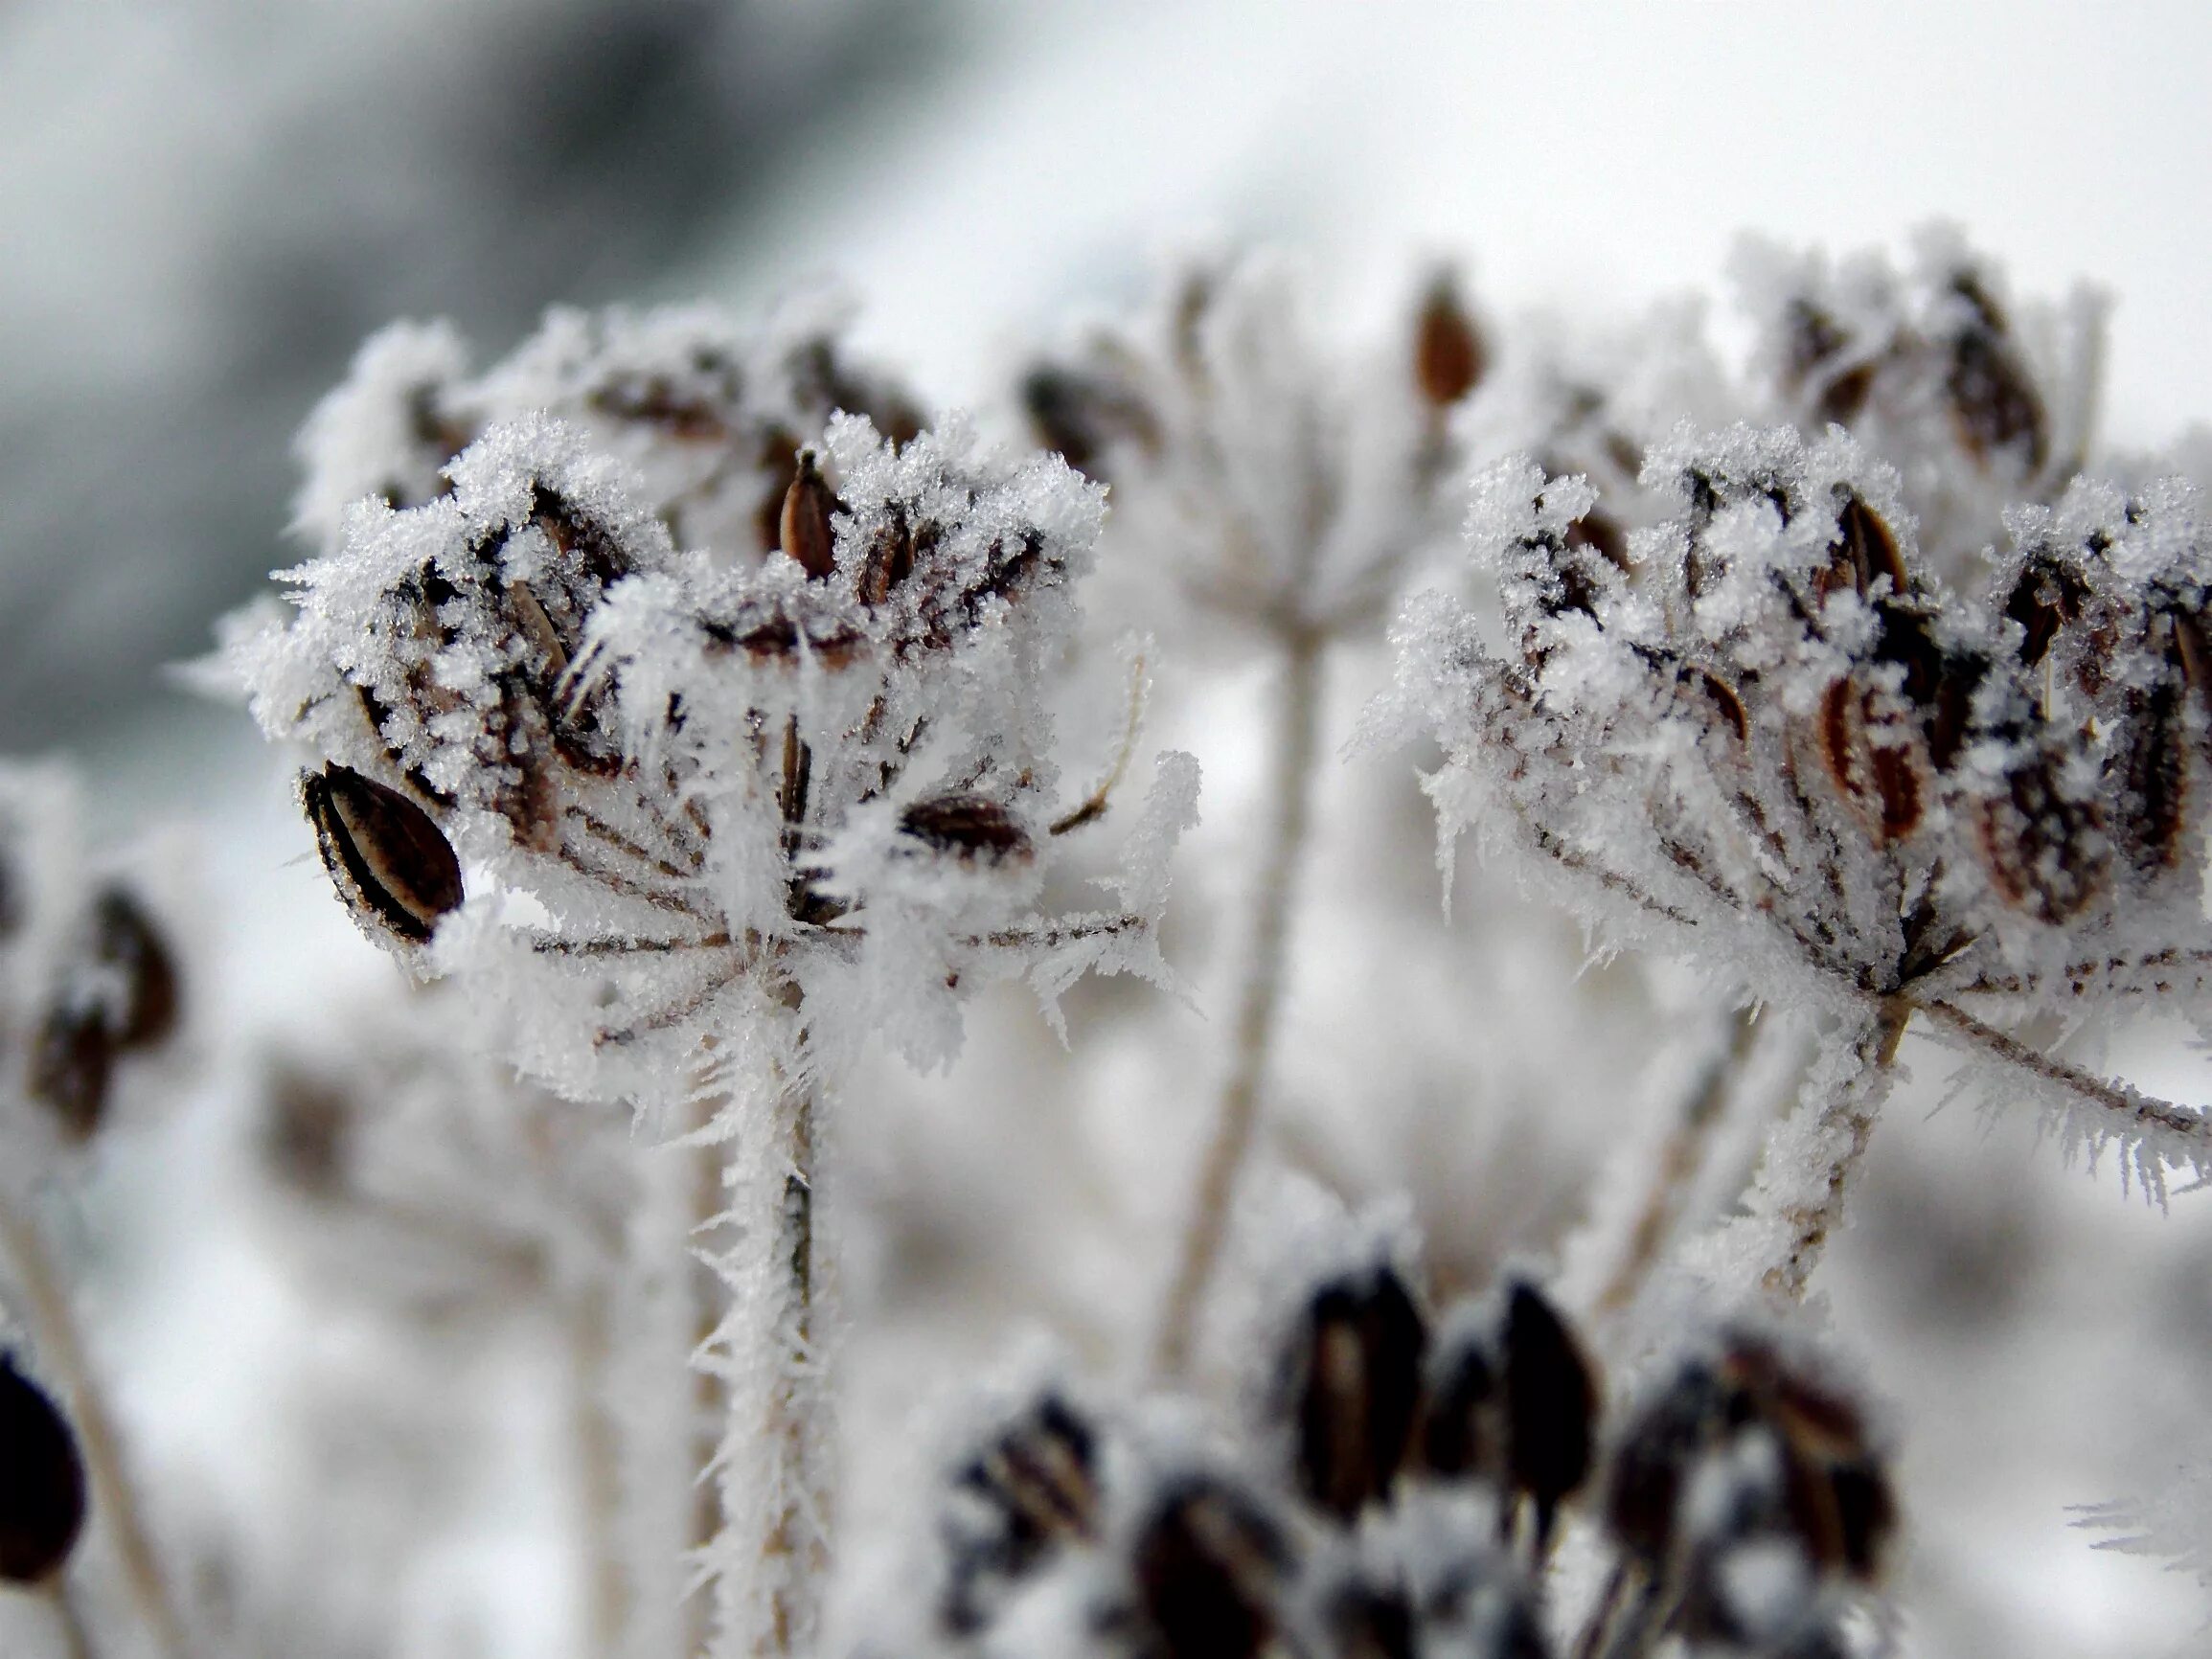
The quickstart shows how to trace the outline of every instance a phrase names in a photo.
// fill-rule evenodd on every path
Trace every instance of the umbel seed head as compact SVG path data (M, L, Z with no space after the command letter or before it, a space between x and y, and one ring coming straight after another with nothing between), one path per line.
M61 1568L80 1534L86 1511L85 1479L74 1434L58 1409L40 1389L16 1369L11 1355L0 1353L0 1582L27 1586L41 1583Z

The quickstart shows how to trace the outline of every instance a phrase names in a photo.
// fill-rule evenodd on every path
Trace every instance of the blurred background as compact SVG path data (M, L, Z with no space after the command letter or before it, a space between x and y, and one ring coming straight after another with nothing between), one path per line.
M213 998L195 1016L210 1051L313 1024L381 991L390 970L331 904L274 759L235 712L190 701L164 673L299 550L285 539L292 434L366 333L396 316L450 316L490 361L554 303L706 297L747 309L826 276L858 301L857 340L940 403L999 407L1025 353L1084 313L1141 298L1159 249L1193 237L1287 242L1313 262L1332 331L1373 332L1431 259L1460 260L1484 308L1620 315L1693 291L1724 314L1728 252L1743 230L1838 250L1898 243L1928 218L1953 219L2028 292L2090 281L2113 297L2103 431L2114 444L2162 445L2212 415L2212 330L2202 320L2212 130L2212 10L2198 6L1575 7L1209 0L367 0L273 9L244 0L4 0L0 34L0 752L78 757L103 834L169 837ZM1833 1262L1837 1324L1895 1404L1913 1525L1907 1652L2142 1655L2197 1650L2212 1601L2153 1563L2091 1550L2066 1508L2146 1489L2204 1444L2202 1378L2212 1358L2212 1209L2186 1195L2164 1216L2040 1152L2020 1126L1929 1113L1944 1062L1907 1050L1927 1087L1898 1103L1877 1143L1861 1220ZM971 1056L862 1170L879 1211L888 1352L954 1372L1020 1319L1083 1306L1104 1347L1143 1321L1155 1283L1113 1283L1113 1229L1051 1216L1054 1192L977 1193L977 1170L1010 1141L1131 1183L1196 1151L1195 1102L1157 1099L1141 1064L1097 1079L1072 1139L1036 1082L1057 1064L1018 1000L981 1012ZM1623 1108L1659 993L1621 989L1622 1039L1576 1059L1521 1119L1473 1113L1489 1056L1429 1056L1377 1074L1362 1057L1393 1037L1318 968L1293 987L1289 1116L1354 1196L1415 1184L1422 1218L1476 1271L1507 1248L1553 1248L1595 1163L1579 1132ZM269 1287L253 1241L159 1195L215 1131L170 1127L108 1172L108 1332L148 1455L239 1497L281 1481L225 1473L222 1447L254 1443L269 1355L300 1343L306 1301ZM1332 780L1302 952L1388 978L1387 934L1357 931L1386 891L1392 922L1476 987L1514 976L1435 914L1425 809L1402 762L1355 761ZM1183 940L1203 989L1212 919L1235 906L1240 805L1266 686L1231 676L1167 701L1165 738L1198 748L1209 777ZM448 1587L491 1652L563 1653L558 1622L534 1602L559 1532L529 1499L526 1434ZM2113 1051L2148 1087L2212 1098L2200 1061L2151 1032ZM1366 662L1331 682L1334 742L1382 671ZM860 1338L855 1360L892 1416L911 1379ZM1165 1226L1183 1193L1170 1180L1117 1214ZM1208 1030L1193 1017L1144 1043L1202 1057ZM1399 1100L1347 1101L1352 1090L1419 1072Z

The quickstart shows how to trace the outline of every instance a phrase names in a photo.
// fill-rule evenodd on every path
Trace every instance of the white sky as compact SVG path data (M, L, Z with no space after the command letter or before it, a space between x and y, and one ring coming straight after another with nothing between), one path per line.
M866 298L867 331L951 397L978 398L1020 338L1055 323L1069 297L1111 298L1164 236L1210 225L1298 241L1370 300L1435 251L1468 256L1489 300L1632 303L1720 281L1733 238L1744 228L1836 248L1891 242L1931 216L1955 218L2028 289L2054 292L2085 277L2115 293L2108 431L2124 442L2155 442L2212 414L2212 330L2201 322L2203 183L2212 148L2212 7L2003 5L1814 7L1288 3L1285 0L1152 0L1117 6L978 1L977 50L863 148L824 157L787 187L768 250L755 233L729 254L751 286L835 269Z

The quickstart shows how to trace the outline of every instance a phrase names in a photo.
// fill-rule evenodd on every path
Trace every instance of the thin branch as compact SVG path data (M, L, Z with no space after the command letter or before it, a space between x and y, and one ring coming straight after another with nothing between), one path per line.
M2212 1119L2201 1111L2148 1096L2124 1083L2109 1081L2029 1046L1950 1003L1935 1001L1915 1005L1916 1009L2011 1064L2122 1119L2121 1129L2141 1132L2155 1130L2180 1139L2212 1158Z
M1842 1215L1880 1109L1894 1079L1894 1059L1911 1011L1909 1005L1886 1001L1871 1011L1853 1040L1853 1068L1836 1079L1834 1092L1824 1101L1808 1101L1769 1146L1769 1163L1761 1170L1760 1187L1778 1196L1771 1217L1783 1230L1782 1241L1761 1282L1767 1288L1799 1301ZM1807 1110L1814 1114L1811 1136L1824 1150L1820 1165L1813 1170L1778 1170L1770 1161L1778 1145L1800 1146L1804 1137L1799 1125ZM1824 1080L1825 1067L1816 1067L1811 1087Z
M1133 656L1126 725L1116 755L1106 777L1083 803L1049 826L1048 833L1055 838L1104 817L1114 790L1119 786L1130 762L1140 730L1145 698L1146 657L1140 652Z
M160 1651L176 1659L187 1651L182 1630L152 1547L136 1490L127 1476L118 1438L103 1394L95 1380L76 1319L34 1220L0 1199L0 1239L24 1296L39 1356L59 1383L84 1456L94 1514L110 1534L141 1623Z
M1266 839L1254 896L1254 918L1228 1076L1218 1106L1214 1135L1200 1168L1192 1211L1168 1295L1154 1356L1155 1372L1175 1378L1188 1370L1197 1319L1223 1244L1236 1182L1253 1141L1266 1065L1271 1052L1285 979L1286 950L1297 873L1310 829L1313 772L1316 764L1325 638L1315 631L1285 631L1284 689L1264 805Z
M1593 1308L1600 1317L1617 1313L1634 1299L1675 1231L1691 1183L1704 1165L1713 1129L1745 1069L1758 1027L1751 1009L1740 1009L1732 1013L1727 1040L1716 1048L1697 1073L1681 1099L1676 1121L1662 1148L1619 1259Z

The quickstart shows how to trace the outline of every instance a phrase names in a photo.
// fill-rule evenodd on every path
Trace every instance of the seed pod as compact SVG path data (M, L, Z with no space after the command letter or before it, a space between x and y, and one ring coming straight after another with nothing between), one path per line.
M1351 1521L1368 1504L1385 1498L1407 1449L1419 1413L1426 1325L1404 1284L1389 1266L1379 1266L1367 1274L1324 1284L1310 1297L1282 1362L1298 1433L1296 1453L1298 1484L1312 1501L1343 1521Z
M1646 1399L1628 1420L1609 1460L1605 1499L1605 1523L1618 1545L1654 1568L1675 1554L1679 1510L1697 1463L1724 1437L1730 1426L1731 1396L1710 1365L1697 1360L1684 1365L1664 1388Z
M1139 1609L1163 1659L1255 1659L1277 1630L1281 1598L1294 1562L1283 1530L1249 1494L1216 1477L1199 1474L1179 1478L1161 1495L1135 1540L1131 1563Z
M460 866L452 849L430 817L404 795L333 761L319 774L302 774L302 800L326 868L358 925L374 939L420 943L428 941L441 918L460 906L464 896Z
M0 1582L22 1586L40 1584L61 1569L81 1533L87 1508L84 1471L72 1428L48 1396L18 1371L11 1355L0 1353Z
M2018 762L2008 774L2001 792L1983 797L1974 814L1975 845L1995 891L2008 904L2047 923L2061 923L2079 913L2101 892L2109 874L2109 854L2097 804L2074 799L2061 787L2062 756L2041 751Z
M1819 730L1822 759L1844 805L1877 847L1889 847L1910 836L1922 824L1932 790L1932 770L1925 744L1908 723L1888 716L1877 693L1861 685L1857 675L1844 675L1831 684L1822 698Z
M800 451L796 473L784 497L780 524L782 550L799 563L810 579L826 579L835 571L835 545L832 518L840 504L820 472L812 449Z
M1543 1295L1522 1281L1509 1291L1504 1338L1503 1382L1509 1426L1508 1468L1513 1487L1532 1499L1536 1513L1539 1551L1548 1537L1557 1505L1580 1488L1590 1470L1598 1395L1594 1373L1576 1339Z
M1162 441L1158 417L1139 394L1105 375L1045 364L1036 367L1023 378L1020 394L1024 409L1040 440L1074 468L1092 477L1104 476L1104 464L1117 443L1130 442L1146 454L1156 453Z
M1423 398L1433 409L1442 410L1459 402L1480 382L1487 366L1487 355L1475 326L1461 301L1450 272L1438 273L1425 296L1417 322L1414 353L1415 381Z
M1954 430L1966 452L1984 466L1998 451L2015 451L2029 474L2041 469L2048 455L2047 418L2028 368L2012 338L2002 311L1974 276L1961 272L1952 279L1952 293L1965 304L1969 318L1952 339L1946 381Z
M1885 522L1855 493L1846 492L1838 513L1836 538L1830 543L1831 565L1815 579L1815 587L1821 598L1847 585L1865 598L1877 578L1888 577L1890 595L1902 599L1908 591L1909 578L1894 537Z
M52 1007L41 1019L30 1048L25 1084L28 1095L50 1108L72 1142L83 1143L95 1133L103 1118L118 1048L107 1010L97 1000L69 997Z
M952 1559L943 1613L953 1630L970 1634L984 1626L997 1586L1032 1575L1060 1546L1094 1536L1098 1526L1097 1437L1093 1427L1057 1394L1047 1394L991 1439L954 1476L954 1489L981 1500L988 1517L981 1532L969 1521L946 1528Z
M2040 666L2063 625L2077 619L2089 593L2078 573L2046 555L2029 557L2006 600L2003 615L2021 625L2024 637L2019 661L2028 668Z
M1027 860L1034 853L1028 833L1004 805L987 796L970 792L959 792L917 802L906 808L900 819L901 832L962 861L994 865L1011 860Z
M93 899L91 921L91 957L95 964L118 977L122 987L121 1006L112 1011L111 1025L116 1044L125 1050L156 1045L173 1031L178 1015L178 982L174 963L167 944L136 898L122 887L107 887Z

